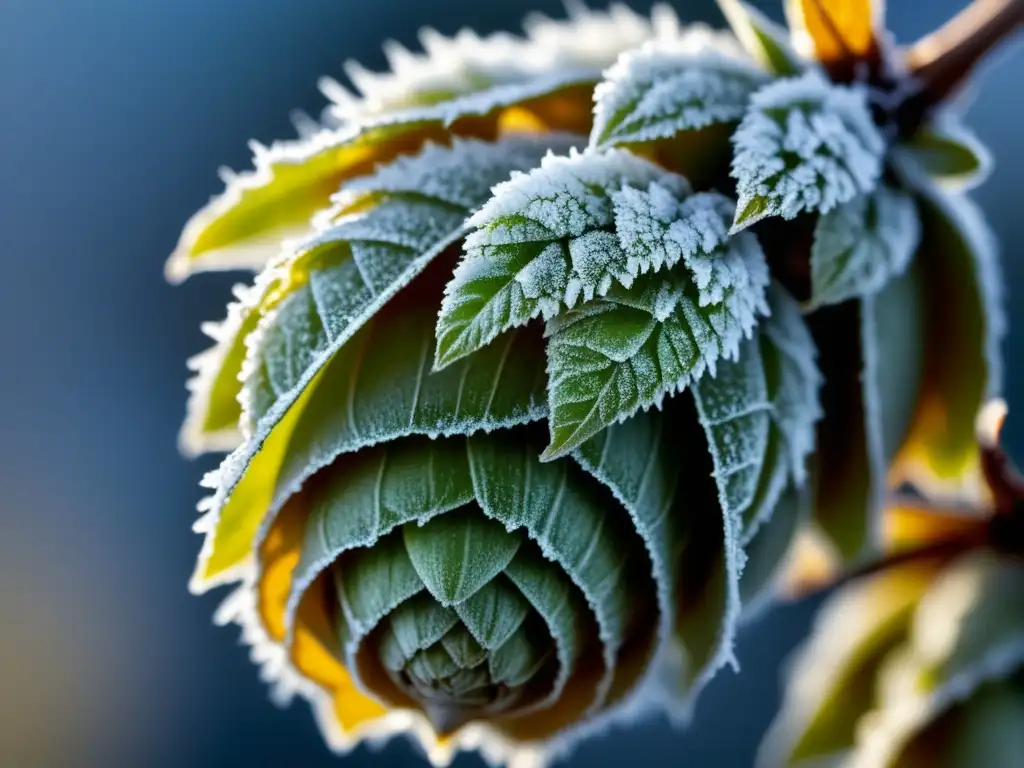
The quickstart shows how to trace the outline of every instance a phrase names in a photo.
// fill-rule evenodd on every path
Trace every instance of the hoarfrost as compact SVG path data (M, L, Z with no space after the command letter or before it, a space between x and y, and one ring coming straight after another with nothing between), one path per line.
M775 81L753 95L747 113L733 137L735 151L731 173L736 179L739 199L733 232L768 216L779 216L790 220L803 211L828 212L858 195L872 192L880 175L885 142L872 120L864 91L860 88L831 85L817 72L809 72L801 76Z

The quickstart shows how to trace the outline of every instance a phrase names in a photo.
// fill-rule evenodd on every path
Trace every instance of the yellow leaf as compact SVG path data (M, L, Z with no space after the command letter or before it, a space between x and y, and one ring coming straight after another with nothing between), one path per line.
M785 8L795 45L801 54L829 63L853 59L862 59L871 55L876 47L876 35L883 22L884 0L787 0Z

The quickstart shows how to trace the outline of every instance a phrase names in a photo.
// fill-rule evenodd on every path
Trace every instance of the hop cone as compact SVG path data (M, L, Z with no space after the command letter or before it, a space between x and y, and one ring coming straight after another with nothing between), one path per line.
M227 178L227 189L189 222L167 269L172 280L208 269L251 268L260 272L210 333L217 344L197 359L182 449L232 451L212 476L197 528L206 535L192 589L239 582L219 618L239 623L268 679L311 700L330 745L343 749L365 736L411 730L438 762L460 747L478 747L494 760L541 760L585 733L656 707L683 718L702 687L731 657L736 625L770 597L801 523L831 557L856 557L880 545L880 497L887 475L959 482L978 463L969 431L977 405L996 380L993 266L986 232L959 191L984 171L984 157L962 129L931 108L914 120L881 107L891 90L875 38L863 52L872 80L852 82L847 61L797 55L775 27L741 3L722 1L736 35L683 26L663 7L648 20L618 6L603 14L575 8L566 23L532 18L524 37L422 34L424 55L389 46L389 75L349 66L358 97L329 80L323 86L333 105L299 139L254 149L254 171Z

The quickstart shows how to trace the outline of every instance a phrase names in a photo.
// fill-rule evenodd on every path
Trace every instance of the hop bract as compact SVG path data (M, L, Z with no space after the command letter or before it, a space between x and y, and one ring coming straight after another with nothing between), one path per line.
M975 409L996 380L995 282L987 234L959 191L979 175L985 162L961 128L930 108L913 120L883 107L893 87L873 32L863 67L796 54L776 28L742 3L722 1L734 34L683 25L664 7L647 19L618 6L603 14L574 7L567 22L532 17L524 37L422 34L422 55L391 44L388 75L349 66L358 97L331 80L323 85L332 102L320 126L297 139L255 148L254 171L227 178L226 190L190 220L167 270L173 280L208 269L251 268L259 273L210 333L217 344L195 360L183 451L228 450L196 528L206 536L191 587L237 584L218 617L240 624L255 660L283 697L297 691L312 702L329 744L341 750L368 736L411 731L439 763L461 748L478 748L495 761L538 762L605 725L658 708L681 720L713 673L731 661L736 626L770 598L796 534L807 519L831 556L854 557L879 544L880 495L889 473L959 482L977 462L969 432Z

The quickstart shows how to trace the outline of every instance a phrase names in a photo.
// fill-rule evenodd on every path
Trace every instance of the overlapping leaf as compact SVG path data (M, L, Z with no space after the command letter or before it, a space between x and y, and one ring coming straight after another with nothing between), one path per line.
M647 272L627 287L619 285L604 296L556 318L548 328L548 395L551 442L545 457L562 455L606 426L627 417L698 380L707 369L714 373L718 360L737 358L741 339L750 336L760 314L766 313L767 270L757 240L746 234L726 240L725 231L732 208L727 199L714 195L695 196L684 203L690 214L677 219L681 206L652 188L650 193L624 189L616 201L616 230L627 257L655 271L669 264L673 269Z
M817 223L810 257L812 289L812 304L817 306L842 302L850 298L866 296L880 291L889 279L902 273L908 266L920 242L921 226L915 205L910 195L883 184L870 194L861 195L821 216Z
M779 76L790 76L798 74L805 66L798 56L791 48L787 31L773 22L751 4L740 0L717 0L718 5L737 38L748 53L752 57L771 74Z
M651 44L623 55L607 73L595 92L595 114L591 140L592 146L615 146L648 142L698 130L717 123L737 123L743 117L750 94L767 81L767 76L733 49L729 39L695 31L667 44Z
M798 77L776 80L752 95L749 108L733 138L735 149L731 173L737 181L738 204L733 230L739 230L769 216L780 216L788 220L807 210L824 214L859 195L872 192L881 172L885 143L871 117L865 92L860 88L832 85L815 71Z
M447 290L437 325L439 368L480 348L506 329L523 324L540 315L551 318L562 308L607 292L614 282L630 285L639 270L610 230L615 218L613 193L624 185L645 187L656 181L667 188L667 194L681 196L690 191L683 178L663 172L654 165L623 151L547 156L539 168L497 186L490 201L470 219L467 226L474 230L465 241L466 254Z
M475 194L485 199L489 183L506 176L514 168L532 165L556 136L541 140L511 139L495 144L458 144L453 149L433 148L403 167L404 173L385 172L370 178L345 195L339 204L344 212L371 201L374 205L364 213L345 216L279 271L263 278L263 294L273 311L264 317L258 336L248 338L249 353L246 389L251 437L228 458L213 482L217 483L213 507L220 526L242 524L251 538L262 515L252 498L259 498L266 504L304 396L308 398L316 386L317 375L338 349L342 348L381 306L461 234L467 204ZM447 173L441 169L436 176L426 170L461 167L467 180L459 187L449 186L440 198L416 193L426 173L437 182ZM233 493L252 461L265 464L258 473L267 476L250 482L265 489L260 492ZM210 536L232 536L223 530Z

